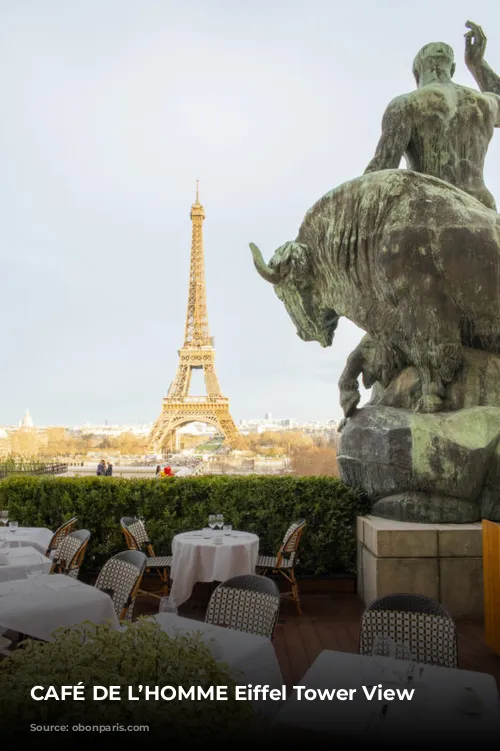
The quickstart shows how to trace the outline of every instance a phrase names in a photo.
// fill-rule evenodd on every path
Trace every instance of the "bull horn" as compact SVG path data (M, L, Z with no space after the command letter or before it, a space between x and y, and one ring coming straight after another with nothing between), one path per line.
M265 262L261 252L255 244L250 243L250 248L252 252L255 267L259 274L267 281L273 284L277 284L280 280L280 276L278 272L270 268Z

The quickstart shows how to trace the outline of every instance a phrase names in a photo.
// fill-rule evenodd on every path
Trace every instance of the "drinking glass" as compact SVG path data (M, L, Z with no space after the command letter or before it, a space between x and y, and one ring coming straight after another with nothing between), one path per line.
M229 536L231 536L232 526L231 524L224 524L223 527L224 535Z
M224 518L223 514L217 514L216 519L216 521L217 529L222 530L224 523Z
M9 528L13 533L17 531L18 527L19 526L17 521L12 520L12 521L9 522Z
M174 599L170 596L166 596L161 598L159 606L159 613L168 613L174 615L178 615L178 609Z
M206 527L205 529L204 527L203 534L204 538L207 539L211 538L212 534L212 530L210 528Z
M414 658L411 651L409 643L405 641L401 643L399 641L396 645L396 655L397 659L404 660L408 662L414 662Z
M375 636L372 647L372 656L377 657L387 657L396 658L397 654L395 642L390 638L386 636Z
M212 514L210 514L208 519L208 523L210 528L212 531L216 528L217 524L216 515Z

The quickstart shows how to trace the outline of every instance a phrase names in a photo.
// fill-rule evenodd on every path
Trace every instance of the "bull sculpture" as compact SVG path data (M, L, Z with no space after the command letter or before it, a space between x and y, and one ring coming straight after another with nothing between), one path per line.
M271 283L296 327L298 336L305 341L317 341L324 347L331 346L339 318L345 316L369 335L370 347L380 347L385 373L394 374L404 367L413 365L419 373L422 392L415 411L430 413L442 410L444 389L454 378L462 363L462 347L466 346L494 353L500 353L500 215L461 190L436 178L408 170L386 170L367 174L341 185L324 196L308 211L295 240L279 247L267 264L257 246L250 244L256 269L265 280ZM340 383L341 403L347 416L354 409L353 384L344 376ZM356 375L357 365L348 370Z

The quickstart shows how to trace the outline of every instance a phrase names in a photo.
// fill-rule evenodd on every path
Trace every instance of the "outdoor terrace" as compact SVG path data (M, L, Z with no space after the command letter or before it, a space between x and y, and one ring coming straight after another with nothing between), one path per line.
M302 616L297 614L294 604L288 600L282 602L279 622L275 630L274 645L284 680L287 686L297 685L322 650L332 650L354 653L358 652L359 631L364 605L354 592L354 582L350 580L339 580L334 591L314 592L314 580L304 582L301 592ZM486 644L484 638L484 625L482 620L456 620L459 648L459 668L494 675L500 692L500 658ZM188 618L203 620L206 607L213 585L196 585L192 598L179 609L179 614ZM136 600L135 617L158 612L158 600L143 595Z

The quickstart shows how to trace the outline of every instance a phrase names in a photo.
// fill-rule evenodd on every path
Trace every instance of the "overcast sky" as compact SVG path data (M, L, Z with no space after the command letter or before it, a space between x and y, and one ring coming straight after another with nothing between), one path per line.
M452 44L457 60L456 83L477 87L463 62L465 22L470 19L482 25L488 37L486 58L500 74L500 2L423 0L412 4L395 0L203 0L0 0L0 241L2 378L0 424L16 423L28 406L36 424L75 424L81 422L150 422L156 418L175 371L184 333L191 230L189 214L197 179L207 215L204 225L208 308L211 333L216 339L218 377L235 419L258 417L269 411L278 417L318 420L340 419L337 382L347 356L363 335L352 323L342 320L331 348L301 341L281 302L253 268L248 242L257 242L268 260L277 246L295 237L306 210L327 191L361 174L374 154L384 108L394 96L415 89L411 68L416 51L432 40ZM486 183L500 203L500 130L492 141L485 171ZM200 379L194 379L194 393L203 393Z

